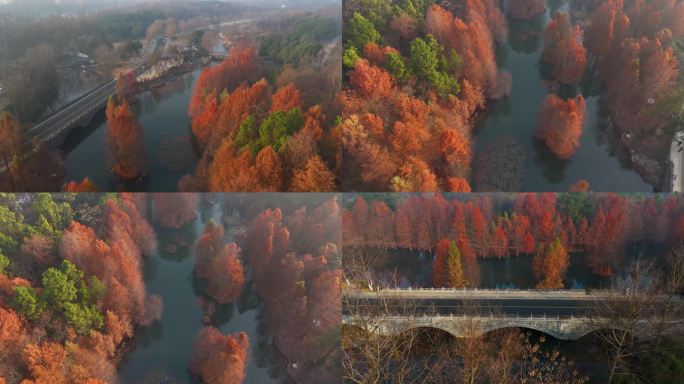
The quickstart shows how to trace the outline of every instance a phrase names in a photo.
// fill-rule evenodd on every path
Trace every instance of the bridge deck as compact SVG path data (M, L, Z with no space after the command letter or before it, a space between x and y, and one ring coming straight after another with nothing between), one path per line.
M372 291L345 291L346 302L343 308L343 314L372 312L373 308L385 308L389 315L402 315L409 311L414 315L439 315L443 316L469 314L477 315L528 316L574 317L589 316L605 299L620 300L627 296L615 291L595 291L589 294L584 291L574 290L558 290L554 291L538 290L486 290L438 289ZM680 298L663 297L663 302L670 301L682 303ZM398 305L400 301L404 305Z
M64 130L73 128L72 126L85 116L102 107L108 98L115 93L115 81L112 80L102 85L81 98L76 100L29 130L30 134L44 141L48 142Z
M680 142L684 141L684 133L678 132L672 142L670 152L670 161L672 164L671 175L670 173L671 191L676 193L684 191L684 176L682 172L684 152L680 146Z

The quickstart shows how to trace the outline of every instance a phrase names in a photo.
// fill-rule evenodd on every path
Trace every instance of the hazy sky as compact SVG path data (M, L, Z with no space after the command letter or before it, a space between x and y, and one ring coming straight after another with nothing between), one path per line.
M224 2L233 2L249 4L256 4L258 3L265 4L275 5L293 3L318 3L322 4L340 2L342 0L231 0L218 0ZM146 0L53 0L37 1L33 0L34 3L45 3L50 2L58 5L60 2L71 4L76 4L81 3L85 5L89 3L94 4L120 3L133 2L141 2ZM9 4L20 0L0 0L0 4ZM21 0L23 2L30 2L30 0ZM202 1L200 0L185 0L188 1Z

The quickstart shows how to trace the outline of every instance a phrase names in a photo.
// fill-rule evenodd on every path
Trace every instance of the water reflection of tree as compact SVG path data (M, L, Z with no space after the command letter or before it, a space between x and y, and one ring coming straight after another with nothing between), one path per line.
M136 331L136 336L135 343L137 344L136 348L142 347L142 349L148 348L153 342L160 340L163 336L163 327L161 321L155 321L150 325L146 327L140 329Z
M252 287L253 285L248 279L242 291L240 297L234 302L226 304L217 304L213 301L212 301L215 305L211 318L211 324L216 327L219 328L228 323L229 323L234 314L236 309L238 314L242 315L244 313L251 310L257 310L260 306L259 300ZM208 296L207 300L211 300Z
M141 101L140 112L147 114L153 113L157 111L161 102L177 94L181 93L190 88L196 77L194 73L177 77L162 86L143 93L140 97Z
M383 249L378 247L368 246L366 247L347 247L344 252L342 263L346 277L352 280L370 280L377 281L384 286L391 283L399 287L410 286L415 287L432 286L431 268L432 264L432 255L424 251L418 251L401 248L397 249ZM361 276L366 273L370 274L367 276Z
M549 14L552 16L562 8L567 2L567 0L548 0L547 4L549 9ZM580 2L571 2L574 3L582 3Z
M513 192L522 190L525 171L525 160L526 152L524 147L514 135L506 134L498 137L492 142L486 145L479 153L476 159L475 172L475 190L479 192Z
M178 378L173 375L169 370L162 366L153 368L149 371L140 379L135 381L134 384L180 384L181 382Z
M278 378L283 383L294 383L287 373L287 362L286 357L281 354L275 347L273 340L273 335L270 329L268 315L263 305L260 305L256 316L257 324L257 348L253 349L252 356L259 368L266 369L269 375L274 378Z
M159 260L155 257L148 257L143 260L143 279L146 281L150 281L154 279L157 275L159 268Z
M159 164L164 168L173 172L181 172L186 171L195 164L198 159L189 136L173 135L169 135L163 139L157 148L156 156Z
M542 33L546 19L545 14L528 21L512 18L508 18L509 32L509 37L508 44L516 53L530 54L538 51L541 47Z
M197 228L192 221L180 229L168 228L157 228L157 232L159 244L159 252L162 259L166 261L175 262L180 262L184 261L190 257L192 252L192 247L197 236Z
M632 165L631 156L626 146L621 142L625 138L621 133L619 128L614 123L607 105L607 101L605 97L601 96L597 101L598 113L598 120L595 127L590 127L594 134L594 138L599 145L607 144L611 155L617 158L622 168L627 169L632 169Z
M603 91L603 81L600 76L597 70L593 69L588 69L585 73L583 77L578 84L584 97L588 98L592 96L599 96Z
M535 163L541 167L542 175L546 181L547 181L551 184L561 184L565 179L565 174L570 162L567 160L562 160L555 156L541 140L534 140L534 151L535 155L534 158Z

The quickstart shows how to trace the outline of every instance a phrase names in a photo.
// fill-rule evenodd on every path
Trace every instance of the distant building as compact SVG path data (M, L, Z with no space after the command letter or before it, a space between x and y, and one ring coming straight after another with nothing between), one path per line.
M72 53L72 65L84 65L89 64L90 60L89 56L86 54L79 52L75 52L77 53Z

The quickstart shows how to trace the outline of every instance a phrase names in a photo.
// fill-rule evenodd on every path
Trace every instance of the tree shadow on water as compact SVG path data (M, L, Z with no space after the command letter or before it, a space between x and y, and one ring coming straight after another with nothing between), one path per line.
M546 146L541 140L534 139L534 161L542 170L541 174L545 180L554 185L562 183L564 181L567 168L569 164L569 160L562 160L557 158Z
M541 48L542 36L545 20L545 15L541 15L529 21L508 17L509 35L508 43L512 50L518 53L527 54L531 54L536 52Z
M192 248L197 237L197 229L193 222L186 224L182 229L166 228L158 228L157 230L159 245L159 252L162 259L172 262L180 262L184 261L190 257L192 252Z
M161 339L163 335L163 327L161 321L156 321L149 325L150 326L142 327L136 331L136 343L137 343L144 348L148 347L154 342Z

